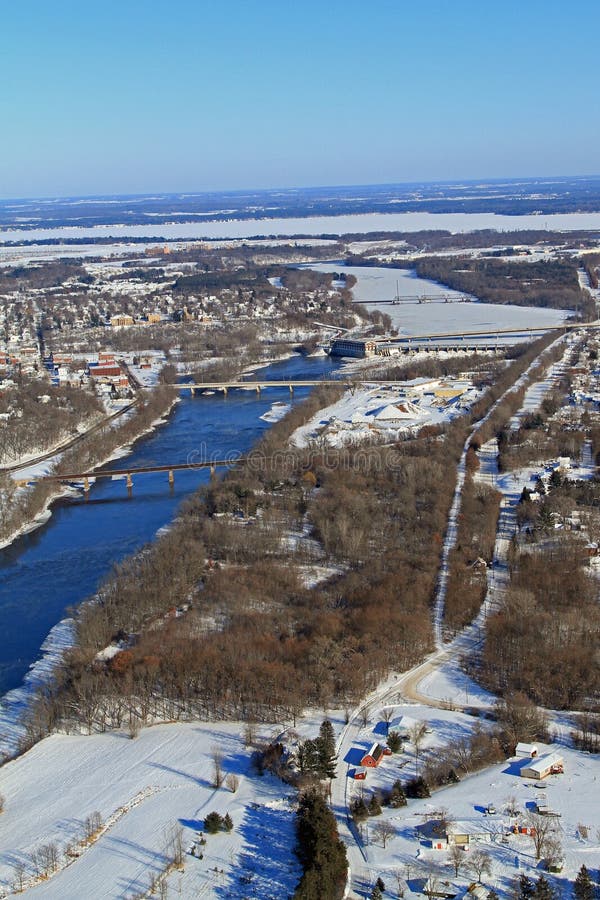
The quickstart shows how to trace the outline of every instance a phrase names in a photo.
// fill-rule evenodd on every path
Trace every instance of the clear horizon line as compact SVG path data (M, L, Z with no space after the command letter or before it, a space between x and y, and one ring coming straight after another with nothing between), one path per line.
M128 193L54 194L22 196L0 196L0 204L20 202L82 200L146 198L179 196L196 197L215 195L230 196L248 193L259 193L290 192L308 190L341 190L350 189L407 187L421 185L458 185L489 184L546 181L565 181L583 179L600 179L600 173L581 174L501 176L470 178L440 179L423 179L407 181L368 182L336 184L312 184L255 188L251 187L219 189L190 190L151 190L144 192Z

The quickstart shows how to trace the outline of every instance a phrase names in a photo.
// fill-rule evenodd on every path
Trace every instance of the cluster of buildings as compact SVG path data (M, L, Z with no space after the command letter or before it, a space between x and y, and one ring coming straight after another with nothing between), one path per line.
M39 352L36 346L32 345L13 350L6 350L0 353L0 383L8 380L12 380L21 376L34 376L39 372L40 364L40 359Z
M37 347L25 347L15 354L4 353L0 357L0 385L13 386L17 377L28 376L49 381L51 385L58 387L68 386L82 388L91 386L99 396L124 398L131 396L132 383L127 371L121 362L110 352L100 352L92 357L77 354L54 352L42 357ZM140 366L145 365L139 360L135 360Z
M394 439L419 429L425 425L434 425L449 421L469 408L480 395L479 391L467 377L461 378L419 378L401 385L381 386L356 390L347 394L339 401L319 413L295 434L294 442L300 445L309 441L323 438L332 446L342 446L371 437L375 439L382 437Z

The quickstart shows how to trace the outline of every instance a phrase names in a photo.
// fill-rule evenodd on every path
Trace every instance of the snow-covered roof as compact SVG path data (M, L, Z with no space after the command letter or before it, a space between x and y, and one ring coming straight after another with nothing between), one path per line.
M372 414L377 421L383 421L412 420L423 415L422 410L415 404L408 400L404 400L395 404L390 404L372 412Z
M449 823L446 828L446 834L457 835L468 835L472 836L487 835L491 834L491 829L486 825L486 821L480 818L476 820L457 820Z
M561 754L557 752L553 752L541 756L535 759L528 765L522 769L522 773L527 772L543 773L553 766L563 764L563 758Z
M530 743L523 742L519 742L516 746L515 751L515 756L526 757L532 757L537 754L538 750L537 745Z

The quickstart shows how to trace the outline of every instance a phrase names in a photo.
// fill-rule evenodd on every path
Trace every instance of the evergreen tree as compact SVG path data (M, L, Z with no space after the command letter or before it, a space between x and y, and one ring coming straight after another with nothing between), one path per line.
M382 900L383 896L382 892L378 884L376 884L373 889L371 895L371 900Z
M377 816L381 814L382 810L380 800L378 795L375 792L371 797L368 806L368 811L370 816Z
M391 731L388 735L386 740L387 745L393 753L397 753L402 752L403 747L403 743L402 738L399 732L395 731Z
M336 774L337 757L335 751L335 737L332 723L327 718L321 723L318 740L319 773L322 778L334 778Z
M347 868L346 848L339 838L335 818L323 798L318 793L310 793L303 796L298 809L296 826L297 834L296 853L304 871L294 895L295 900L335 900L342 897L345 887Z
M305 775L314 775L316 776L320 774L320 751L318 739L309 739L299 744L297 755L298 765L301 773Z
M594 890L594 886L587 868L584 863L580 869L574 883L573 893L576 900L594 900L595 891Z
M207 833L212 834L218 833L221 829L223 822L222 818L219 813L213 811L207 814L204 821L204 827Z
M499 900L499 897L497 893L494 889L492 889L488 892L486 900Z
M369 817L369 813L368 808L363 797L359 797L352 801L351 800L350 808L351 814L355 822L361 822L365 820Z
M422 776L418 776L409 780L405 786L406 797L418 799L429 798L431 795L429 787Z
M407 798L404 789L400 780L396 780L391 788L389 796L389 805L393 808L399 808L407 805Z
M534 886L530 878L523 874L519 878L519 886L520 896L521 900L528 900L533 897L534 891Z
M223 821L223 827L224 827L226 831L230 832L233 828L233 821L229 813L228 813L224 816Z
M555 900L556 896L555 892L546 878L542 875L538 880L532 895L530 896L536 900Z

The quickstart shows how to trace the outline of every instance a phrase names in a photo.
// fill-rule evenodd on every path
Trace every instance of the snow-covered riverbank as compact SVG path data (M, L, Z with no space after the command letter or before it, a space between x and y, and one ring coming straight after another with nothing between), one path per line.
M79 491L71 486L62 486L51 493L45 502L42 508L34 517L17 528L6 538L0 542L0 550L7 548L21 537L30 533L45 524L52 515L52 506L59 500L69 497L79 497ZM140 431L134 438L130 438L126 443L116 448L112 453L96 462L92 468L98 469L117 459L127 456L131 451L136 442L154 431L167 421L175 405L179 401L180 397L175 397L166 411L148 426ZM50 473L52 469L62 458L62 451L38 465L26 467L24 473L18 472L19 477L32 479L41 474ZM91 484L95 479L90 479Z

